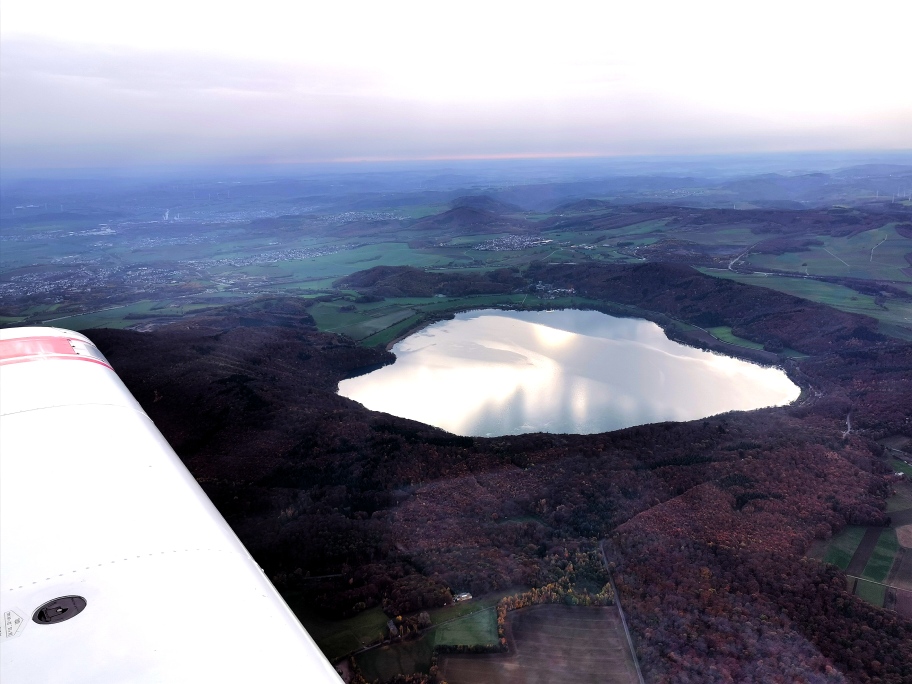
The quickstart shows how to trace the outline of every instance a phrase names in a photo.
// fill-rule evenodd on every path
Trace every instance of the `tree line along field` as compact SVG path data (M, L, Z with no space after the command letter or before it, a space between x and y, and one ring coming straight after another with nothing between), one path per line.
M816 542L809 552L809 556L837 566L846 572L849 591L876 606L893 609L912 620L912 485L905 479L896 484L896 492L887 502L887 512L890 517L890 525L885 527L848 526L825 542Z
M413 297L391 298L379 302L362 304L357 302L357 297L321 297L319 301L309 308L320 330L346 335L366 346L383 345L424 324L458 311L496 307L515 309L548 307L557 308L570 306L585 307L593 306L597 303L582 297L544 297L539 294L526 292L494 295L476 295L457 297L443 296L419 298Z
M635 684L639 681L616 607L580 607L557 605L540 605L521 609L508 614L508 631L511 645L509 653L481 655L441 655L438 660L442 678L450 684L475 684L479 682L494 684L529 684L553 682L571 682L599 684Z
M511 612L508 617L509 651L503 654L439 655L437 661L442 678L451 684L569 681L637 684L636 670L616 608L580 607L557 605L546 605L526 608ZM357 666L367 681L387 680L402 672L428 671L435 646L441 645L486 646L497 642L497 632L492 608L482 608L464 617L446 622L424 634L417 640L388 644L368 650L356 656Z
M497 642L497 632L493 606L479 608L470 614L449 620L432 628L415 640L386 644L357 655L355 659L360 670L368 681L386 681L403 672L427 672L430 668L435 647L442 645L486 646Z
M708 275L771 289L828 305L843 311L871 316L879 321L883 332L904 339L912 339L912 301L904 299L893 299L886 303L878 303L875 296L859 292L837 283L798 277L771 275L738 273L706 269L700 269ZM912 292L910 285L897 288L907 292Z
M388 616L378 607L371 608L351 617L340 619L327 619L307 607L298 595L285 596L293 610L330 661L337 662L353 654L357 654L358 663L366 673L390 672L402 658L409 658L422 665L417 670L429 668L433 647L438 644L467 645L481 645L494 643L498 640L493 609L503 592L437 608L428 609L432 627L418 639L389 643ZM509 593L520 588L505 590Z

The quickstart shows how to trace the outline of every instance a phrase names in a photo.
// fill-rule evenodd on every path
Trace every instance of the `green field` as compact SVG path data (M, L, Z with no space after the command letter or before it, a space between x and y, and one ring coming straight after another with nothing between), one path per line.
M867 528L859 526L848 526L823 544L819 545L811 555L819 558L825 562L838 566L843 570L847 568Z
M433 625L437 625L471 615L496 606L497 602L504 596L528 590L529 586L518 586L507 588L499 592L482 597L456 603L443 607L428 610Z
M356 661L368 681L380 680L385 681L392 678L398 674L421 672L426 672L430 669L433 652L433 636L425 635L417 639L392 645L385 645L360 654L356 657Z
M848 526L828 540L816 543L808 555L839 567L845 571L868 528L860 526ZM891 528L887 528L882 531L877 544L862 574L867 579L883 582L888 574L898 547L895 530ZM902 492L887 500L887 511L891 512L910 508L910 501L907 495Z
M438 316L471 309L506 307L513 309L534 308L594 307L603 303L581 297L565 297L545 300L534 294L496 294L458 297L395 298L373 303L361 304L345 298L327 302L317 302L309 310L321 331L345 334L367 346L385 345Z
M730 326L718 326L706 329L715 337L724 342L753 349L763 349L763 345L734 335Z
M883 607L887 587L882 584L859 578L856 587L856 595L875 606Z
M729 326L719 326L707 329L708 332L721 341L739 346L757 350L764 350L764 345L737 336L733 334ZM781 356L793 358L807 358L807 355L801 353L788 347L779 352Z
M902 472L908 477L912 478L912 466L904 462L897 459L890 459L891 468L892 466L896 472Z
M342 328L337 331L356 340L360 340L383 331L396 324L413 317L416 312L412 309L405 308L393 311L380 316L373 317L349 327Z
M412 266L424 268L445 266L449 258L412 249L403 242L390 241L373 243L339 251L331 254L298 260L287 260L265 265L257 264L235 268L225 268L224 273L236 278L240 275L250 278L267 278L275 285L316 289L331 286L332 282L347 275L376 266Z
M399 673L427 672L430 667L434 648L438 645L483 645L497 643L496 617L493 606L497 599L491 599L488 606L476 603L474 607L474 611L433 628L417 639L375 648L360 654L356 658L359 666L368 680L390 678ZM450 607L436 611L438 620L441 616L440 610L448 611ZM461 605L469 606L472 602L464 604L456 604L455 608Z
M493 609L486 609L439 626L433 632L435 645L445 644L450 645L460 645L493 644L497 643L496 615Z
M862 574L864 578L879 582L884 582L888 576L899 547L895 530L889 528L882 531L876 546Z
M416 658L429 666L431 650L436 643L457 644L483 644L496 642L496 627L493 608L503 594L497 593L482 598L453 604L428 611L433 628L421 639L370 650L359 655L359 660L366 659L370 662L376 662L378 668L395 667L388 662L404 658ZM296 601L294 595L287 597L293 610L308 632L330 661L336 661L379 640L387 638L387 623L389 619L379 606L364 611L350 618L338 620L329 620L315 613ZM528 587L518 587L515 591L522 591Z
M540 605L508 613L509 632L512 636L511 652L486 655L441 655L438 659L442 677L451 684L477 684L483 682L497 682L503 684L519 684L529 682L572 682L576 684L634 684L638 681L634 662L624 634L616 608L575 607L563 605Z
M342 620L328 620L296 604L291 596L289 603L310 635L330 661L335 661L386 636L388 618L379 607L372 608L350 618Z
M877 542L858 578L847 576L847 587L849 591L855 590L858 596L882 608L888 588L906 589L912 576L912 563L906 563L904 552L899 545L895 528L899 523L894 522L892 527L884 528L871 528L856 526L849 526L825 542L816 542L810 550L807 556L839 566L843 571L848 567L868 529L878 530ZM906 482L895 482L895 493L887 499L887 512L891 514L912 509L912 487Z
M750 225L714 225L704 229L689 228L683 232L669 233L669 237L674 237L688 240L704 246L721 246L730 247L736 253L745 250L758 241L758 236L752 232Z
M173 320L187 314L194 313L220 305L230 303L230 299L247 298L240 295L231 297L222 297L221 301L209 303L185 303L180 300L144 300L128 305L116 306L82 314L55 316L51 311L41 323L69 329L80 330L104 327L109 328L122 328L148 322Z
M887 499L887 512L890 513L908 509L912 509L912 489L907 478L906 482L898 484L894 491L895 493ZM912 467L896 459L891 459L891 465L899 471L899 466L904 467L907 471L912 470Z
M912 339L912 302L893 299L889 299L883 307L876 304L872 296L859 293L842 285L804 278L756 274L739 274L727 270L705 269L701 268L700 271L712 276L734 280L748 284L768 288L828 305L843 311L871 316L881 323L881 331L907 339Z
M422 316L417 314L382 331L361 340L361 344L368 347L375 346L381 346L385 347L389 345L393 342L422 326L426 319Z
M810 275L835 276L879 280L912 281L902 270L910 266L903 256L912 249L912 241L899 235L891 223L880 229L870 230L850 237L816 236L824 244L799 252L788 252L782 255L762 254L750 254L744 262L758 270L769 269L785 270Z

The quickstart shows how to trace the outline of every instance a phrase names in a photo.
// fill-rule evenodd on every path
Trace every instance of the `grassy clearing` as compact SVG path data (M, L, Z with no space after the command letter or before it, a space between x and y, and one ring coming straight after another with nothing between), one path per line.
M811 555L831 564L838 566L843 570L847 568L865 533L866 528L859 526L849 526L817 547Z
M739 274L724 270L706 269L697 269L706 274L767 288L790 294L824 304L843 311L871 316L886 325L881 329L888 334L895 334L895 327L905 328L907 337L912 331L912 303L890 299L883 308L875 304L873 297L859 293L844 286L800 277L768 276L760 274Z
M59 305L43 310L39 309L36 313L30 316L23 317L22 323L26 325L36 325L66 328L77 330L95 327L125 327L130 324L121 320L126 313L127 305L114 306L85 313L74 313L68 315L64 312L59 312ZM111 325L103 325L106 320L112 321ZM143 302L139 302L140 307Z
M76 314L68 316L53 316L44 320L42 324L57 327L79 330L102 327L124 328L137 322L124 320L124 316L130 313L138 313L149 309L151 302L140 302L133 305L112 307L108 309L81 314Z
M289 601L307 631L330 661L335 661L371 642L376 641L380 635L385 633L388 618L379 607L372 608L350 618L342 620L328 620L296 604L292 596Z
M365 320L371 315L364 310L355 307L350 311L343 311L344 306L354 306L347 302L316 302L307 310L314 319L319 329L326 332L334 332L342 328L354 326Z
M883 585L904 588L906 580L912 582L912 562L905 562L902 550L898 542L896 530L892 528L874 528L880 531L877 544L859 578L851 577L847 577L847 590L852 592L854 588L856 595L868 602L879 607L884 605L885 593L888 587ZM847 568L865 533L869 527L849 526L826 542L817 542L807 555L838 566L843 570ZM907 483L899 482L896 486L896 493L887 500L887 512L893 512L912 508L912 490Z
M764 350L764 345L733 335L730 326L718 326L711 328L707 328L708 332L721 341L739 346L757 350ZM808 356L792 349L786 348L780 353L785 356L795 358L806 358Z
M32 307L26 311L24 317L3 319L20 324L33 325L42 325L79 330L84 330L103 327L120 329L140 325L144 323L166 321L220 305L229 304L236 300L250 299L251 295L239 292L207 292L203 294L182 295L168 298L145 299L128 304L107 306L85 313L66 313L60 304Z
M399 309L380 316L372 317L353 326L341 328L337 331L356 340L361 340L384 330L396 324L413 317L416 312L412 309Z
M491 644L497 643L496 615L493 609L479 611L450 623L442 625L433 631L435 645L444 644L460 645Z
M895 472L902 472L908 477L912 478L912 466L898 459L891 459L890 463L893 468Z
M727 246L745 248L757 243L758 236L750 230L750 226L743 225L729 227L715 226L707 230L694 230L690 228L686 231L676 231L672 228L668 232L668 237L679 238L707 246Z
M512 613L508 617L513 638L513 652L488 656L446 655L439 658L442 676L451 684L475 684L479 682L500 682L504 684L539 681L611 684L633 684L637 679L631 655L621 628L617 611L613 608L586 608L557 605L529 607Z
M128 305L112 307L88 313L65 316L52 316L44 320L42 324L79 330L104 327L121 329L157 319L177 317L210 307L211 305L198 303L190 304L181 303L180 300L145 300Z
M626 226L620 229L611 231L612 237L616 237L632 235L640 235L650 233L660 233L665 230L668 219L655 219ZM578 232L573 235L579 235ZM552 235L549 232L549 237Z
M440 608L428 610L433 626L452 620L475 614L486 609L494 607L503 596L528 590L530 587L515 587L481 598L476 598Z
M884 582L888 576L899 547L895 530L886 528L881 534L877 544L863 572L861 577L879 582Z
M817 236L824 244L799 252L789 252L781 255L763 254L752 254L746 259L755 268L784 270L811 275L838 276L867 279L910 281L909 277L902 271L909 266L903 255L912 249L912 241L899 235L895 232L894 224L888 224L881 228L846 237Z
M282 287L292 291L299 290L319 292L327 292L333 289L333 283L338 279L334 277L314 278L302 277L297 278L282 284Z
M391 266L439 267L444 265L449 261L447 257L410 249L405 242L384 242L341 251L327 255L299 261L284 262L288 273L297 282L328 283L355 272L382 265Z
M385 346L421 326L427 320L422 316L417 314L413 316L387 328L387 329L360 340L361 345L368 347L377 346Z
M434 647L439 644L468 645L485 645L497 642L496 617L493 608L503 595L509 594L528 589L528 587L512 587L501 592L428 611L433 627L418 639L375 648L358 655L357 661L368 680L389 678L401 672L428 672Z
M439 644L463 644L467 645L496 643L497 637L495 615L493 610L482 610L430 630L419 638L415 640L382 646L365 652L355 657L367 680L377 679L386 680L400 673L425 672L429 670L434 647Z
M728 326L718 326L707 329L712 335L721 341L753 349L761 350L764 348L762 344L741 338L732 334L732 329Z
M415 640L391 645L381 646L356 656L356 660L365 677L369 681L379 680L385 681L403 673L426 672L430 669L430 665L433 652L433 639L431 635L425 635Z
M349 301L319 302L309 309L320 330L347 334L366 346L386 345L412 330L421 326L432 317L466 310L503 307L514 309L582 307L593 307L599 304L596 300L574 297L546 300L533 294L514 294L482 295L461 297L403 298L389 299L379 303L355 304Z
M874 582L870 582L863 579L859 579L856 589L856 595L871 604L879 607L883 607L886 590L886 586Z
M395 675L400 664L417 663L426 671L430 663L431 651L436 643L455 644L486 644L496 642L496 627L493 607L502 596L498 594L482 599L459 603L429 611L433 625L442 625L437 629L432 629L420 639L377 648L359 655L359 663L375 672L390 672ZM296 603L293 596L288 599L297 616L328 659L335 661L373 642L386 633L388 618L379 606L342 620L328 620ZM401 670L408 673L420 669Z
M890 513L903 510L912 509L912 489L908 481L901 483L896 483L894 494L887 499L887 512ZM909 469L910 467L900 461L895 461Z

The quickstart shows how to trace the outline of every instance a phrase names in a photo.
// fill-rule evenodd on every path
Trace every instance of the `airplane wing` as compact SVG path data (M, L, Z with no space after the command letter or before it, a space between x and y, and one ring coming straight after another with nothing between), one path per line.
M4 684L51 682L338 682L342 681L241 543L96 347L81 334L51 328L0 329L0 671Z

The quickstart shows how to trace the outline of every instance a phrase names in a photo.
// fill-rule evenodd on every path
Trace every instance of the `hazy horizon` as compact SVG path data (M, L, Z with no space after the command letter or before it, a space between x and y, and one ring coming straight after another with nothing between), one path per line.
M0 163L3 170L206 165L290 165L347 162L554 159L853 151L912 150L912 91L902 86L906 33L912 13L909 3L882 1L867 5L865 13L825 3L742 5L716 2L612 4L595 9L584 3L568 3L558 12L547 5L531 3L387 4L305 5L294 8L272 0L257 3L256 13L218 3L162 1L148 8L96 0L77 4L48 0L3 0L0 21Z
M912 149L883 151L879 150L780 153L676 156L654 155L606 157L419 160L391 160L387 161L237 164L197 163L163 165L141 164L100 167L4 168L0 184L5 191L22 183L97 182L130 184L162 181L191 182L205 179L226 182L279 182L291 180L346 178L395 178L396 188L403 191L462 186L468 191L477 186L549 183L570 183L601 178L636 177L665 177L714 179L719 180L774 174L786 176L830 172L868 165L912 166Z

